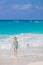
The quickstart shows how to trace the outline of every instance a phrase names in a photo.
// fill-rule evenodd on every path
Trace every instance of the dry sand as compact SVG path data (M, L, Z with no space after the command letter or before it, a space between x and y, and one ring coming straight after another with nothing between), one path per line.
M0 57L0 65L29 65L29 64L32 65L32 64L36 64L37 65L39 63L40 65L43 65L43 64L42 64L43 62L42 61L43 61L43 56L34 56L34 55L30 55L30 56L22 56L22 57L18 57L18 59L15 59L14 57ZM37 62L37 63L34 63L34 62ZM30 63L31 63L31 64Z
M16 60L15 57L12 55L5 55L1 54L0 57L0 65L43 65L43 48L41 49L37 48L39 49L35 48L37 49L33 48L34 49L30 48L32 49L26 50L26 49L22 51L18 51L21 53L19 54L23 53L22 56L18 56L18 58Z
M29 64L26 65L43 65L43 61L39 61L41 62L36 62Z

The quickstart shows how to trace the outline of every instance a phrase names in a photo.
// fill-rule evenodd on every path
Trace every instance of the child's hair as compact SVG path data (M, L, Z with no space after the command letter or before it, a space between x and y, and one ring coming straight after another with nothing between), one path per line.
M16 38L18 37L13 37Z
M15 37L13 38L17 40L17 37Z

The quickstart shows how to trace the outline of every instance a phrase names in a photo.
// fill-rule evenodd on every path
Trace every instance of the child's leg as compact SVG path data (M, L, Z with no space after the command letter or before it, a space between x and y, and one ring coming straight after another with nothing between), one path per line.
M18 50L14 50L14 53L15 63L18 63L17 51Z
M14 50L14 56L18 57L17 56L17 50Z

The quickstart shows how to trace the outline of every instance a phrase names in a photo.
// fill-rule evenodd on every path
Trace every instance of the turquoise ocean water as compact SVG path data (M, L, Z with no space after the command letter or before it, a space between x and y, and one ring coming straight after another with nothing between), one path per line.
M26 33L34 33L43 34L43 21L37 21L33 20L35 21L23 20L0 20L0 34L13 34Z

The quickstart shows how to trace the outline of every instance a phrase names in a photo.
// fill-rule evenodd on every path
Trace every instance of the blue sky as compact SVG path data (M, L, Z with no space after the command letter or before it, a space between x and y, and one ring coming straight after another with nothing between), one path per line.
M34 20L38 19L36 20L43 20L43 0L0 0L0 19L23 19Z

